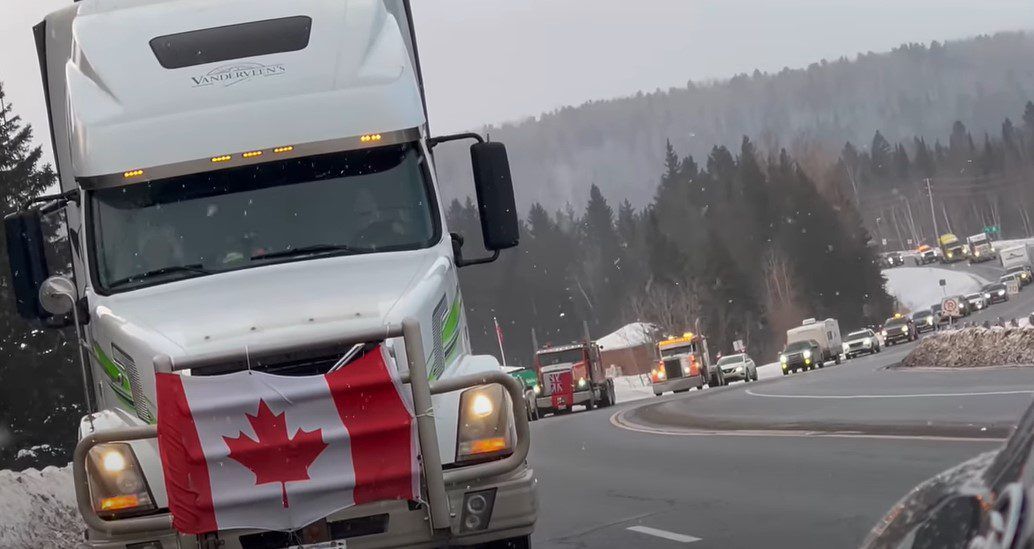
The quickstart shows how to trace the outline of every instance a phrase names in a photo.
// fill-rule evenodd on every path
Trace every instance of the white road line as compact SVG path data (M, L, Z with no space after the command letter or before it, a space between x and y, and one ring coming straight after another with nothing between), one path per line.
M770 398L805 399L869 399L902 398L943 397L991 396L1004 395L1029 395L1034 394L1034 390L993 391L985 392L936 393L898 394L868 395L794 395L780 394L758 393L748 388L745 392L752 396Z
M627 530L662 538L682 543L690 543L698 541L701 541L701 538L667 531L644 526L634 526L626 528Z

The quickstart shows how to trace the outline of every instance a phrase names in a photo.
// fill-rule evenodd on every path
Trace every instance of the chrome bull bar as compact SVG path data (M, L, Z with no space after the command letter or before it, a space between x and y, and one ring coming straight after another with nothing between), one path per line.
M373 330L358 332L346 337L335 338L298 345L298 350L331 345L350 345L396 337L403 337L410 374L401 376L401 381L410 385L415 410L423 476L431 525L434 530L450 528L452 516L445 484L457 484L501 475L516 470L524 464L530 448L530 432L523 389L517 380L499 371L475 374L431 382L428 378L419 321L408 317L400 323ZM434 415L425 412L433 410L431 396L489 384L501 384L510 395L517 441L512 453L503 459L443 470ZM110 535L125 535L172 529L172 515L168 512L149 516L110 520L102 519L93 508L86 470L86 461L89 451L99 444L157 438L157 427L152 425L112 430L89 434L79 441L73 455L73 476L78 509L85 523L90 529ZM224 363L243 358L243 353L221 353L193 357L175 362L165 354L154 357L154 371L164 373ZM294 350L288 346L248 348L248 354L252 357Z

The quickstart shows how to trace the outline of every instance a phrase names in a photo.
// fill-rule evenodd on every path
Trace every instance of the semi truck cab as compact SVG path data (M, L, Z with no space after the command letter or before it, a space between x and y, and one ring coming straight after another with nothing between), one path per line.
M668 391L679 393L687 391L692 388L702 389L705 383L714 388L725 384L724 375L720 368L711 367L706 338L700 335L687 332L681 336L671 337L658 342L658 350L661 357L656 368L651 371L651 379L654 395L659 396Z
M279 547L346 543L351 547L428 547L501 543L525 547L536 520L535 479L526 459L530 442L523 390L491 357L472 354L457 269L491 261L519 241L506 148L474 134L430 135L409 0L278 1L274 0L143 0L132 2L80 1L49 15L35 30L61 192L32 199L4 221L19 314L41 326L75 328L89 414L82 418L73 466L78 507L86 526L86 547ZM221 375L248 369L284 376L322 375L375 345L383 345L415 406L421 464L420 501L382 501L345 508L300 531L223 530L188 536L173 529L157 440L156 374ZM439 143L468 139L486 254L465 258L462 237L448 232L435 169L434 149ZM62 225L72 263L68 269L52 269L47 260L47 221ZM500 419L495 425L468 420L474 401Z
M533 389L536 395L536 407L539 414L571 412L574 405L584 405L587 411L597 407L608 407L616 403L616 398L613 380L606 377L602 363L599 346L591 341L541 349L535 355L534 366L538 376L538 382Z

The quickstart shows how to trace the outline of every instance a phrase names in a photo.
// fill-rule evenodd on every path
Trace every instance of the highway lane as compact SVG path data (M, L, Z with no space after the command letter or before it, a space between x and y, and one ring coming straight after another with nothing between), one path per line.
M916 344L909 344L812 372L633 402L618 407L545 419L534 424L531 462L539 476L540 520L532 542L538 547L747 547L855 547L879 517L915 484L976 454L995 449L1034 395L1034 368L984 368L965 371L911 370L892 367ZM1026 290L1009 302L967 318L972 321L1025 315L1034 309L1034 291Z
M628 431L611 425L613 412L643 404L639 402L617 407L546 418L533 424L533 444L530 459L538 477L539 517L532 545L545 548L604 547L670 548L686 545L693 547L855 547L884 512L917 483L968 458L997 447L997 441L962 441L907 439L743 436L671 436ZM701 541L678 541L629 529L643 527ZM695 392L656 400L690 400L707 392Z

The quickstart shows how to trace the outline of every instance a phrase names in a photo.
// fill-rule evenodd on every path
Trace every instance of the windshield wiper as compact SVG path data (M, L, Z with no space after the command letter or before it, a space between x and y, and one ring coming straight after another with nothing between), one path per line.
M286 250L256 254L251 256L251 260L255 260L285 258L298 257L313 255L329 254L341 252L350 253L360 253L369 250L359 249L343 244L315 244Z
M212 274L213 271L206 269L200 264L193 264L189 265L168 266L137 274L114 281L108 284L109 287L114 287L145 280L169 274L179 274L186 273L196 275Z

